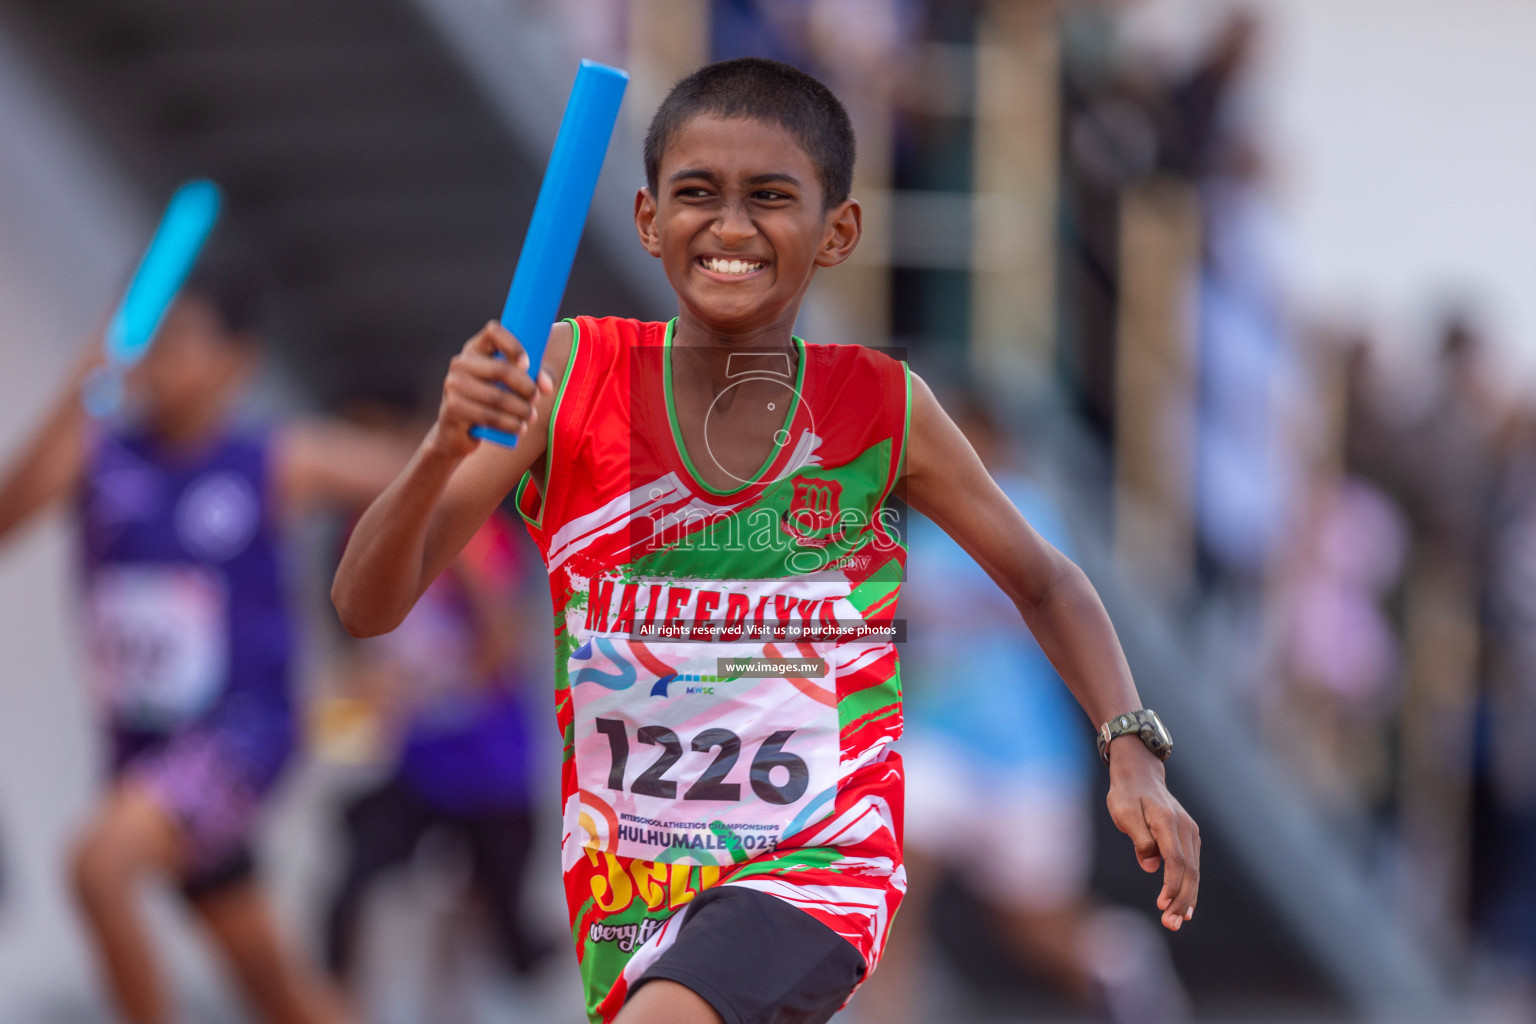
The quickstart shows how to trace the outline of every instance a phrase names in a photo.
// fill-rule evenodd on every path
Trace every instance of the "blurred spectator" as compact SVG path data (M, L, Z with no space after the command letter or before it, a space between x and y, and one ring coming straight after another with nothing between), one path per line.
M1527 407L1515 418L1501 440L1503 452L1490 506L1483 604L1487 650L1482 660L1484 675L1477 711L1477 738L1473 780L1472 920L1487 949L1510 961L1528 979L1536 979L1536 834L1536 413Z
M827 80L852 111L863 110L871 96L885 96L902 76L904 51L911 46L923 20L927 5L920 0L711 0L711 59L721 60L744 56L768 57L801 67Z
M469 857L474 904L489 921L500 958L517 974L528 973L554 945L530 935L522 910L525 876L534 837L527 691L539 692L522 667L528 652L519 645L518 625L531 619L516 605L531 583L543 582L520 526L504 513L495 514L453 563L427 590L401 625L388 635L358 644L349 676L352 684L394 721L399 746L387 779L349 801L341 814L346 835L345 865L329 911L326 940L327 964L338 979L356 991L360 920L368 893L385 874L408 863L424 838L437 832L463 845Z
M1060 361L1066 384L1088 426L1107 442L1114 436L1116 392L1116 349L1121 267L1120 199L1123 189L1155 171L1158 148L1157 128L1153 119L1156 85L1126 69L1119 57L1115 11L1109 3L1079 3L1066 6L1061 14L1062 110L1061 180L1060 301Z
M1429 404L1399 437L1394 469L1415 531L1404 618L1408 668L1401 722L1402 772L1399 781L1411 912L1450 949L1461 945L1460 923L1466 921L1472 761L1480 653L1479 605L1483 591L1484 533L1496 470L1496 441L1505 407L1493 386L1483 340L1468 317L1459 313L1446 317L1440 330L1438 374Z
M1297 511L1294 499L1302 484L1293 447L1299 439L1289 420L1299 371L1285 308L1287 241L1283 222L1268 192L1264 157L1242 116L1242 92L1261 41L1260 24L1251 12L1232 11L1192 70L1168 85L1157 107L1160 169L1194 184L1200 199L1203 240L1195 294L1197 358L1195 505L1199 567L1203 581L1237 604L1236 628L1255 633L1264 575Z
M1202 571L1207 583L1221 587L1228 597L1257 608L1266 571L1296 513L1294 496L1300 485L1295 447L1300 440L1291 421L1299 370L1284 307L1284 231L1262 183L1260 157L1247 142L1233 141L1216 170L1199 185L1205 230L1197 290L1198 378L1196 425L1196 515Z
M1159 111L1159 163L1164 171L1198 182L1218 173L1223 152L1241 126L1234 123L1233 95L1250 71L1261 40L1261 24L1252 11L1234 10L1227 15L1206 52L1196 60L1193 69L1173 82Z
M715 61L744 56L766 57L806 68L810 52L807 19L811 0L710 0L711 56Z
M1478 565L1481 539L1497 461L1496 442L1508 412L1508 404L1497 387L1486 342L1470 313L1458 310L1445 316L1438 328L1438 367L1429 402L1400 438L1397 472L1416 512L1416 526L1435 555L1450 557L1470 569Z
M921 1019L922 948L941 877L952 869L993 913L1012 954L1065 994L1122 1022L1184 1020L1188 1005L1155 925L1132 912L1096 906L1087 886L1093 863L1092 794L1093 740L1071 695L1019 619L1018 611L975 562L934 524L913 514L909 534L908 591L904 605L912 633L905 672L906 732L900 746L908 772L905 837L909 889L902 908L908 926L895 930L881 965L855 1006L866 1018L888 1024ZM982 406L969 403L955 418L1008 497L1045 539L1072 555L1067 527L1046 492L1019 469L1017 457Z
M252 844L261 813L293 750L297 731L292 689L293 627L280 550L288 517L320 505L354 507L368 501L393 478L407 454L392 443L350 428L319 423L244 427L232 415L262 347L262 300L248 271L204 267L196 273L163 319L154 344L128 378L129 412L120 420L90 420L81 403L88 370L101 358L94 344L49 415L0 479L0 537L49 505L71 500L80 516L87 659L111 758L106 786L75 846L71 867L74 887L115 1004L125 1019L146 1024L169 1019L170 1002L157 972L155 950L137 898L143 883L167 881L178 887L206 927L253 1009L273 1024L340 1019L340 1007L278 934L253 862Z
M1268 739L1275 749L1286 755L1320 804L1346 820L1376 810L1391 799L1390 728L1400 696L1400 648L1385 604L1399 582L1406 559L1407 524L1391 499L1365 480L1317 472L1305 516L1285 558L1277 608L1283 660L1278 675L1284 689L1266 695L1263 718Z

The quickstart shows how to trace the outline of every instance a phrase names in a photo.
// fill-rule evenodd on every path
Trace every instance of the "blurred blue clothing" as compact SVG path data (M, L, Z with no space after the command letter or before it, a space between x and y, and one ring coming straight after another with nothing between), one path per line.
M1092 767L1090 737L1079 706L1024 625L1014 604L962 548L929 520L914 512L909 519L907 580L903 594L909 641L904 661L906 733L924 742L938 742L981 767L996 772L1057 780L1064 784L1085 783ZM1072 546L1066 524L1045 492L1024 476L1004 472L994 477L1012 502L1044 538L1071 558Z
M717 61L750 56L776 60L809 70L810 56L803 30L809 4L806 0L775 0L770 5L757 0L712 0L710 23L712 59Z
M472 814L489 810L526 807L530 801L531 776L529 723L525 700L520 696L521 680L493 686L480 693L467 693L439 702L413 719L400 754L399 777L430 807L447 813Z

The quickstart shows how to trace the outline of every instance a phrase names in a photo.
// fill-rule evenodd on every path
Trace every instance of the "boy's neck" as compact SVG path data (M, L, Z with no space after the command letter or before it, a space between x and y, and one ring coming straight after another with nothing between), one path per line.
M747 349L779 350L793 348L793 327L799 307L767 324L757 325L740 330L728 330L706 324L685 309L680 309L673 335L673 343L678 346L709 347L738 352Z
M797 356L793 335L794 312L769 324L738 331L722 330L705 324L683 309L679 313L672 337L674 349L686 349L692 368L704 370L704 381L718 389L727 385L730 358L733 354L786 352L792 367Z

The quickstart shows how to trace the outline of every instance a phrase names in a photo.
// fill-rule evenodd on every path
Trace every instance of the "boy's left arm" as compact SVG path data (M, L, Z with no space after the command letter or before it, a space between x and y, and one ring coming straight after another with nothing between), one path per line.
M911 418L903 480L907 502L951 535L1013 600L1039 644L1088 715L1094 728L1115 716L1142 707L1118 638L1096 591L1081 570L1034 531L993 480L958 427L943 410L926 384L913 374ZM1134 735L1115 738L1110 747L1108 808L1115 825L1132 839L1141 868L1150 873L1165 866L1165 882L1157 901L1164 926L1175 931L1192 915L1198 891L1200 843L1198 827L1166 787L1163 763Z

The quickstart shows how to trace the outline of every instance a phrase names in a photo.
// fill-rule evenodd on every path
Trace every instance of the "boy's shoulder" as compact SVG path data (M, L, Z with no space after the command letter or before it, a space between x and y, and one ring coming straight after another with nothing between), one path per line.
M806 340L803 348L809 359L832 366L852 368L862 366L888 373L905 372L905 360L898 351L872 347L856 343L814 342Z
M813 404L824 409L836 409L840 418L861 414L874 415L877 410L895 411L904 417L908 402L909 386L906 363L888 351L851 343L806 343L802 346L806 362L804 380Z
M593 343L597 345L622 347L631 345L654 344L661 345L665 339L669 321L648 321L614 316L600 317L578 315L567 319L574 327L576 344Z
M668 325L667 321L644 321L626 317L577 315L566 318L555 325L550 352L546 355L545 368L555 374L580 371L578 376L610 373L627 355L651 348L659 349L664 345ZM569 331L568 339L559 338L561 331Z

